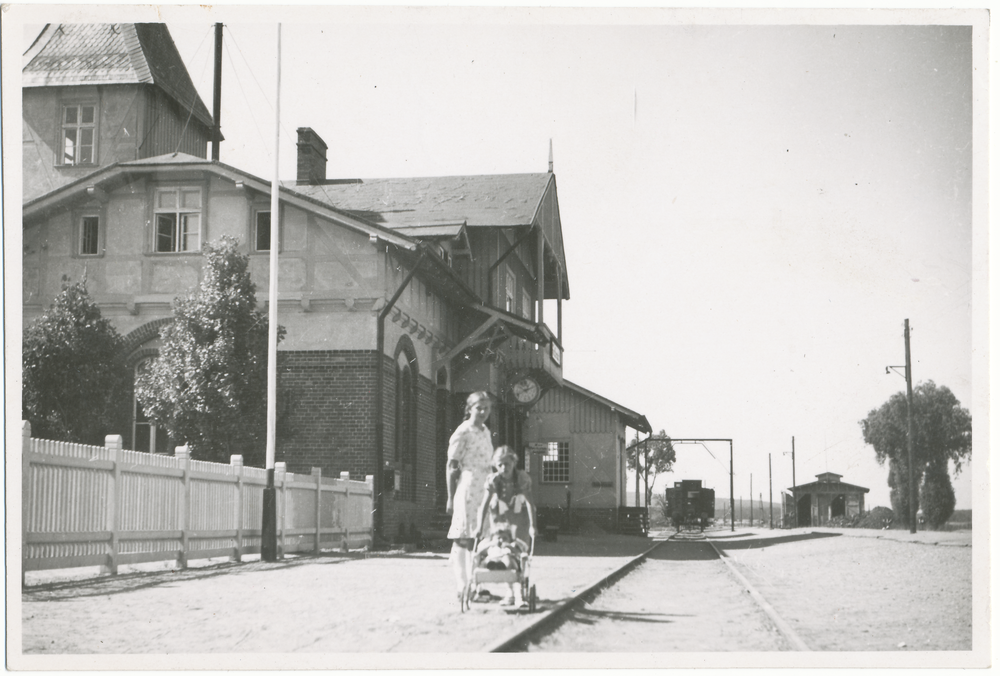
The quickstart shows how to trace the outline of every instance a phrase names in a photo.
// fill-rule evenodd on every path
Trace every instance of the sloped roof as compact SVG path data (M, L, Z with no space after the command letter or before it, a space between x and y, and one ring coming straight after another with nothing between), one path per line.
M627 408L563 378L563 386L568 388L587 398L598 402L609 408L620 415L630 427L644 433L651 434L652 429L650 424L644 415Z
M125 84L152 84L158 86L184 109L193 111L194 116L211 128L213 119L195 87L165 24L156 23L122 24L48 24L25 54L22 75L22 87Z
M270 194L271 183L244 171L220 162L178 152L154 157L112 164L39 196L25 201L22 205L22 218L25 222L68 204L87 193L89 188L112 189L131 180L139 174L150 173L166 175L172 172L182 173L194 170L211 172L264 194ZM338 222L369 235L374 234L397 246L413 250L417 250L417 241L384 226L372 223L330 205L279 187L281 200Z
M300 185L292 181L283 183L283 187L327 203L390 228L411 227L436 223L445 224L466 223L467 227L512 227L532 224L552 176L548 173L414 178L388 178Z
M794 487L794 492L807 492L813 489L823 489L823 492L829 492L834 489L846 492L859 492L866 493L870 491L869 488L838 481L820 480L804 484L799 484ZM793 487L788 489L792 491Z

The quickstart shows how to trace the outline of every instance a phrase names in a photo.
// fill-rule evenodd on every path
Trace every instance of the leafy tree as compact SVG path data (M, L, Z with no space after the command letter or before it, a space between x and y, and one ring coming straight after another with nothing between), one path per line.
M939 517L946 509L949 493L954 508L954 497L947 469L949 461L954 463L956 471L960 471L962 463L971 456L971 416L947 387L928 381L915 386L913 394L914 458L914 478L918 485L930 472L931 476L926 493L926 500L932 500L935 505L925 504L924 491L919 498L926 517L931 510ZM907 402L905 393L896 393L878 409L873 409L860 424L865 442L873 446L879 463L889 462L889 483L894 513L905 515L906 526L909 525L907 426Z
M628 469L635 471L637 467L642 480L645 480L648 465L648 484L645 491L645 503L648 507L652 502L652 495L656 477L661 473L671 472L673 464L676 459L675 451L670 440L662 428L659 433L648 438L639 440L627 449L626 461Z
M945 524L954 512L956 501L954 492L948 474L946 461L928 462L920 490L920 505L927 523L933 528L939 528Z
M126 397L129 374L123 360L123 339L110 322L102 317L100 310L90 297L85 281L65 284L48 310L24 330L22 341L22 418L31 422L33 436L103 446L105 434L121 434L127 423Z
M266 315L256 309L255 284L251 281L247 255L238 254L236 239L224 236L219 242L203 246L205 262L202 279L198 289L175 303L174 320L162 329L159 355L136 382L136 397L151 420L164 427L175 442L189 444L194 459L228 463L229 455L242 454L247 465L262 465L266 441L268 319ZM285 329L278 327L280 341Z

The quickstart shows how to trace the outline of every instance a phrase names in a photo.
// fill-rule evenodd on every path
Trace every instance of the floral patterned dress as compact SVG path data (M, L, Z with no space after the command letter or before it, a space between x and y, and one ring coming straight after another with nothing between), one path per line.
M447 537L451 539L472 539L475 535L477 514L485 492L485 483L491 469L490 465L493 452L492 438L489 430L485 425L478 430L469 419L460 424L450 439L448 453L448 460L457 462L461 471L454 499L454 505L451 526Z

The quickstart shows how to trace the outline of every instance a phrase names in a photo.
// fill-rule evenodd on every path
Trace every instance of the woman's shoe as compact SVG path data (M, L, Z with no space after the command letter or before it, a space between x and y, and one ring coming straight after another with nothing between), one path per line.
M503 598L499 603L500 606L514 606L514 599L511 595Z

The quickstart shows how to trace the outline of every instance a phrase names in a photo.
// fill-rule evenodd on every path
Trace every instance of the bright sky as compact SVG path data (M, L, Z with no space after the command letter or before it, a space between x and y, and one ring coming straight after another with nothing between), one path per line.
M701 25L680 22L669 13L466 10L444 14L425 8L366 11L315 8L282 16L281 178L295 178L295 128L309 125L329 144L328 178L352 178L543 172L552 140L572 299L564 305L565 377L635 410L674 437L734 438L736 498L767 492L768 454L772 456L775 492L792 485L791 440L795 437L797 483L829 470L870 489L866 507L890 504L886 473L863 442L858 422L906 384L885 366L904 364L903 319L910 318L914 384L930 379L951 389L967 409L973 405L972 30L941 26ZM221 161L270 179L273 169L276 26L228 12L225 22ZM212 14L193 11L165 19L206 104L211 108ZM698 477L728 497L728 445L678 446L678 463L667 481ZM954 479L959 508L971 508L973 468Z

